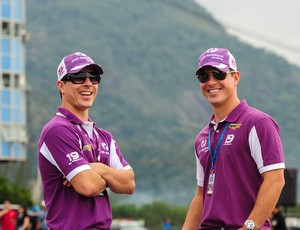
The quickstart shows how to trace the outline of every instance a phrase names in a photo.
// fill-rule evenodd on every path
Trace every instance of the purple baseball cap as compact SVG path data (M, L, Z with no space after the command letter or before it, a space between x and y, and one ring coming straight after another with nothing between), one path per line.
M99 64L95 63L93 59L85 54L80 52L75 52L64 57L58 66L57 71L58 81L68 74L81 72L82 69L88 66L92 66L99 74L103 74L103 70L101 66Z
M231 53L227 49L223 48L210 48L201 54L198 59L198 68L196 72L196 76L200 72L203 67L207 66L211 66L216 68L224 72L228 71L229 68L235 70L233 71L237 71L237 65L235 59Z

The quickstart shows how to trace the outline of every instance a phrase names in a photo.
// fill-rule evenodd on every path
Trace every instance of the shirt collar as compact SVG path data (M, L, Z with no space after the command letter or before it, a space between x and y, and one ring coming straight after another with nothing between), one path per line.
M224 122L225 121L231 123L233 123L237 121L238 119L248 106L246 100L242 100L231 112L226 118L220 121L220 122ZM210 124L215 125L216 125L216 122L214 120L214 114L212 114L210 118Z
M60 106L59 108L58 106L58 113L57 111L56 115L65 117L66 118L73 123L80 124L84 124L84 122L83 122L76 116L71 112L68 110ZM93 123L91 119L89 118L88 117L88 122L89 122Z

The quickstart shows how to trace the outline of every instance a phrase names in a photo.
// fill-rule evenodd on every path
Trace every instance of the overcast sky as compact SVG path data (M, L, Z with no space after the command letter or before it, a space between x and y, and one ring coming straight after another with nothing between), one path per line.
M287 0L283 1L275 0L254 0L250 1L232 0L228 0L224 1L220 0L194 0L205 8L208 12L212 14L214 18L226 28L228 32L237 36L244 41L256 47L268 49L282 56L292 63L300 66L300 13L300 0Z

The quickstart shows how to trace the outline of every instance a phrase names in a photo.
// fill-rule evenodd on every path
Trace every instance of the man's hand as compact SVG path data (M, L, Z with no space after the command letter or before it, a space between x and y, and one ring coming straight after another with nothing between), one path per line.
M63 185L69 187L73 186L72 185L64 176L63 178Z

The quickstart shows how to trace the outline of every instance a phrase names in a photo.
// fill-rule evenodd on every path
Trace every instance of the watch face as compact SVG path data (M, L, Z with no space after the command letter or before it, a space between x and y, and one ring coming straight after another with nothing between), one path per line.
M249 228L253 227L252 226L252 224L253 223L250 222L246 223L246 227Z
M254 229L255 226L253 221L249 220L248 219L245 223L246 228L250 230Z

